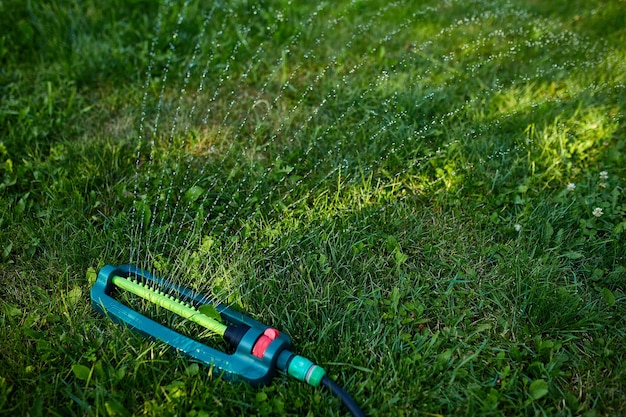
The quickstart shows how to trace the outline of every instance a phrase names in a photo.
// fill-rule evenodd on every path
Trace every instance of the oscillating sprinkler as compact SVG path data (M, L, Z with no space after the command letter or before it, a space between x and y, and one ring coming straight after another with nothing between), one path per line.
M358 405L346 392L327 376L325 370L308 359L292 353L292 344L288 335L254 320L242 313L222 304L213 305L208 297L195 291L170 282L132 265L106 266L101 269L90 293L93 309L117 323L140 333L144 336L164 343L207 366L211 367L226 379L246 382L254 386L268 385L278 370L316 388L322 386L338 397L354 416L364 416ZM130 293L171 312L222 337L230 347L230 353L218 350L180 333L141 314L118 298L124 292ZM200 310L210 304L219 314L221 320L203 314Z

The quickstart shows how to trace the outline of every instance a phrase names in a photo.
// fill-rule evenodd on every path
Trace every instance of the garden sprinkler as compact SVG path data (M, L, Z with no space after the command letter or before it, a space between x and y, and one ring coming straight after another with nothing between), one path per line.
M218 371L225 379L246 382L254 386L269 385L277 369L314 387L322 386L338 397L354 416L364 416L358 405L346 392L327 376L325 370L308 359L292 353L291 339L285 334L261 323L225 305L213 305L209 297L151 274L133 265L106 266L101 269L90 293L93 309L116 322L140 333L146 337L163 342L209 367ZM228 343L231 353L227 353L203 344L143 315L117 298L125 291L171 312L220 336ZM220 314L215 318L203 313L203 306L213 306L209 309Z

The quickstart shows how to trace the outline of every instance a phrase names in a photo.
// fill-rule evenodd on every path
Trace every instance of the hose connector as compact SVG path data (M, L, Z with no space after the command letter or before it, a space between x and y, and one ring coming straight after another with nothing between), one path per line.
M308 359L298 355L294 355L289 362L287 370L287 374L314 387L319 387L322 379L326 374L325 370Z

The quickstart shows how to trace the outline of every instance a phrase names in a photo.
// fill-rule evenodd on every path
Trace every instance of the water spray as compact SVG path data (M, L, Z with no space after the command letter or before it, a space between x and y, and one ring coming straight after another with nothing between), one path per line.
M253 319L227 305L211 303L211 298L193 290L170 282L132 265L111 266L107 265L101 269L90 293L93 309L117 323L140 333L145 337L162 342L209 367L228 380L243 381L255 386L261 386L269 384L278 370L316 388L322 386L338 397L354 416L365 416L353 399L327 375L324 369L306 358L292 353L292 344L288 335ZM122 296L125 292L153 304L205 329L212 334L220 336L227 342L229 349L222 351L202 343L146 316L132 308L131 303L125 303ZM202 312L207 308L218 313L216 317Z

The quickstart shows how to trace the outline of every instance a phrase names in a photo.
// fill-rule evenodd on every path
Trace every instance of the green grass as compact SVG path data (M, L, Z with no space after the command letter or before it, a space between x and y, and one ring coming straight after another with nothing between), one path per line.
M0 415L189 415L345 415L337 399L281 375L261 390L208 377L210 371L93 313L89 298L90 278L101 266L132 261L243 308L248 314L291 335L298 353L320 364L372 415L503 415L614 416L626 412L625 320L626 237L626 91L626 15L623 1L397 1L330 2L315 6L281 0L214 2L215 8L195 0L159 7L159 1L0 1Z

